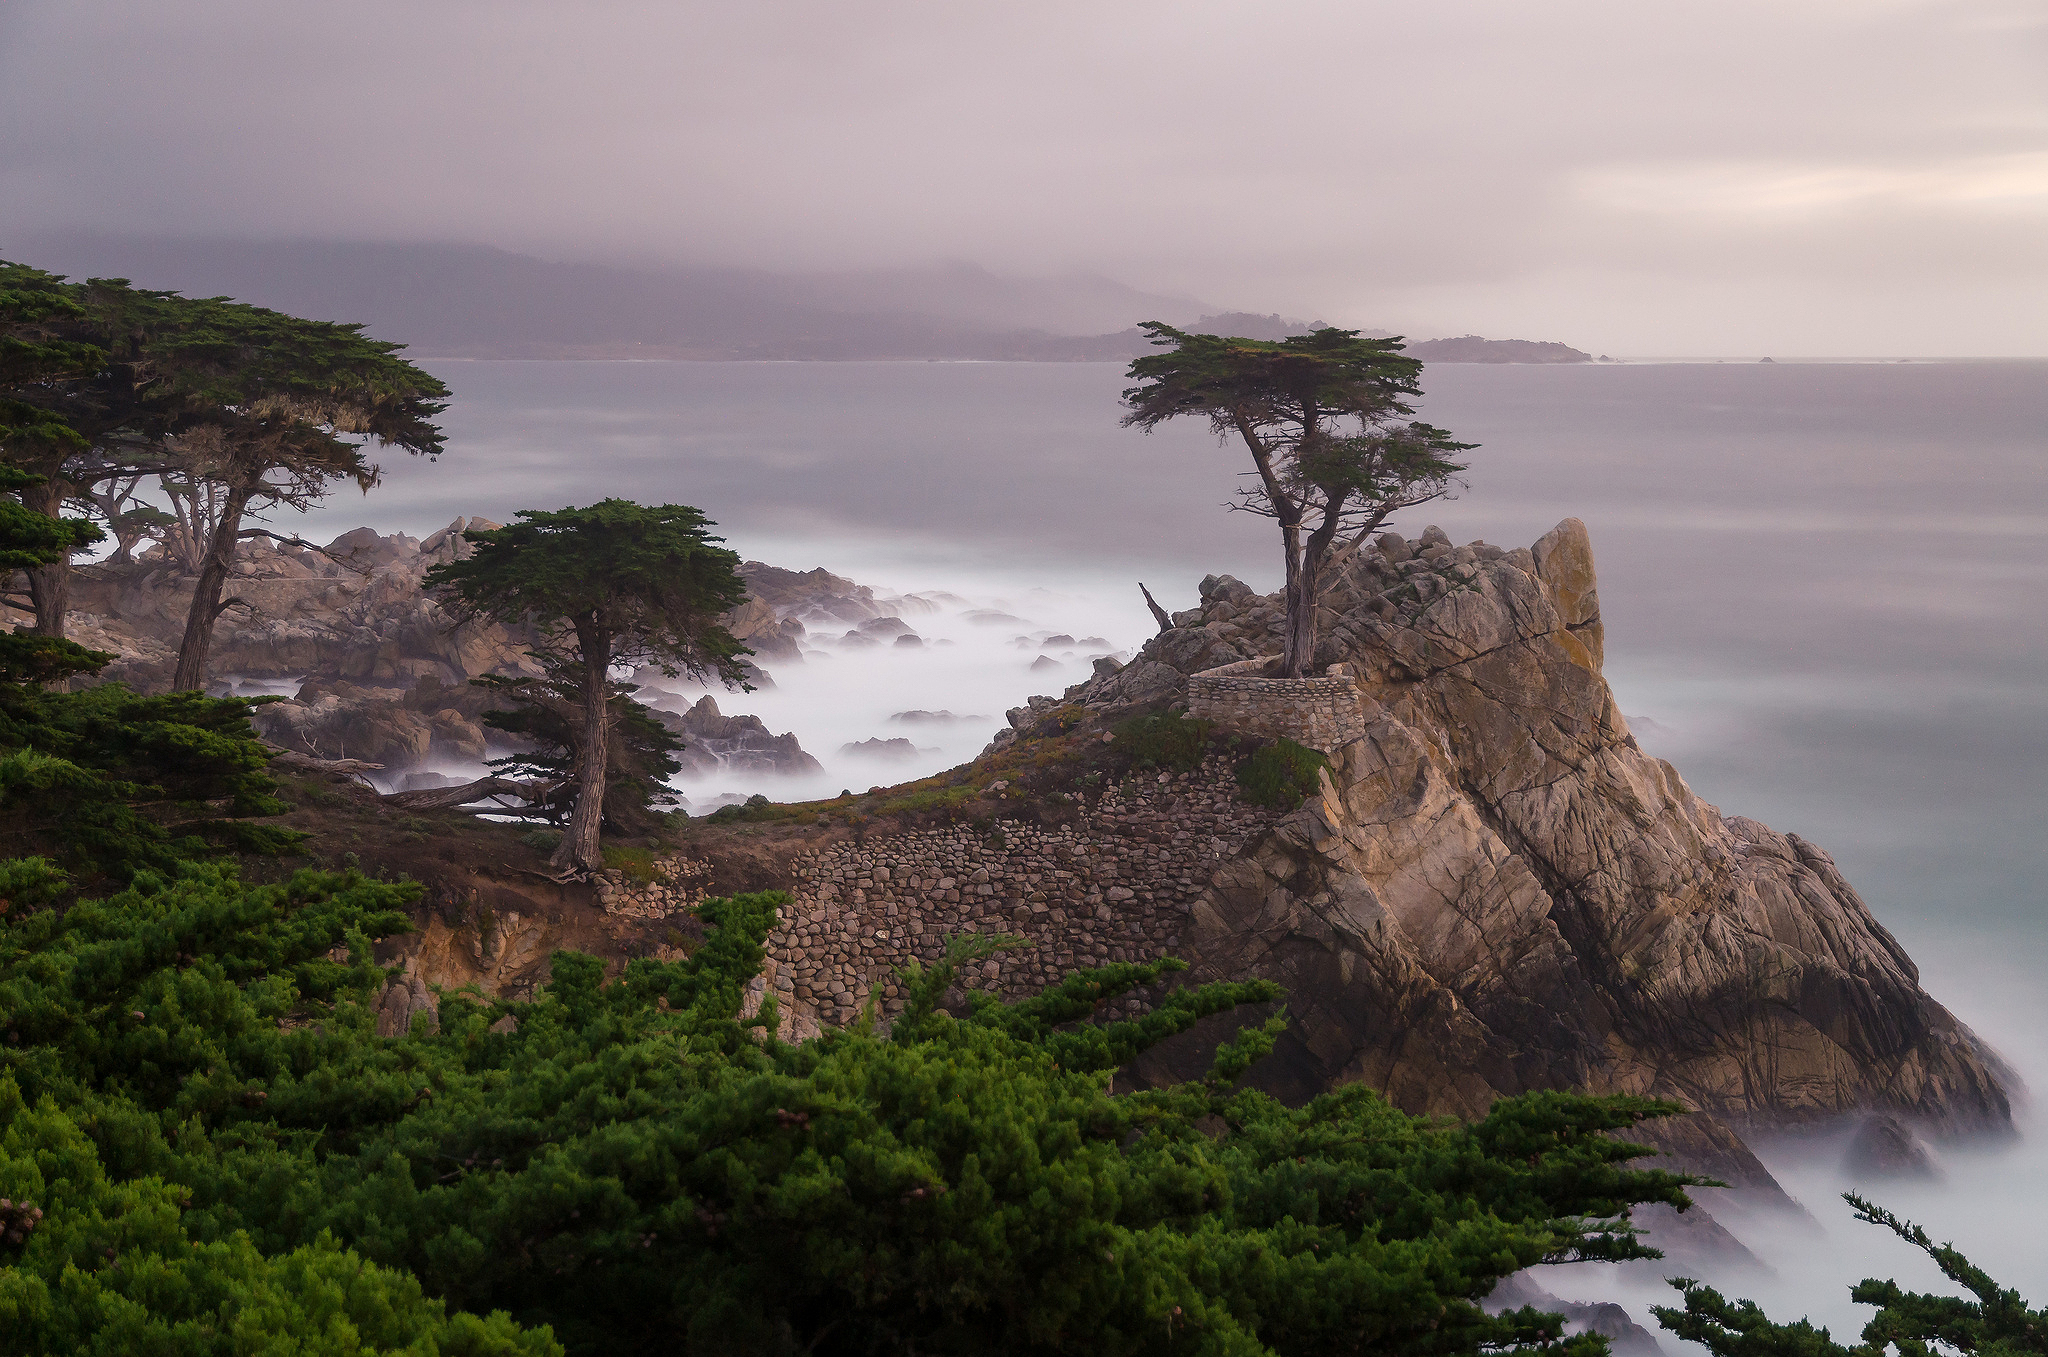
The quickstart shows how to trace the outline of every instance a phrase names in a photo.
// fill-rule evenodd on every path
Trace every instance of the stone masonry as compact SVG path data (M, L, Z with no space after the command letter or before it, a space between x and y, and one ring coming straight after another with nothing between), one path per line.
M948 936L970 932L1015 934L1029 945L980 963L961 983L1014 998L1034 993L1073 969L1112 962L1152 960L1182 945L1189 910L1216 868L1279 816L1239 800L1230 759L1212 756L1196 773L1141 775L1109 788L1069 825L1053 826L999 818L989 827L955 824L834 845L793 859L794 897L767 943L768 959L751 1004L768 984L777 990L784 1036L799 1037L854 1020L873 990L884 1018L902 1008L896 972L914 957L928 962L940 956ZM697 866L679 862L650 887L612 879L601 894L611 912L658 918L702 898Z
M1261 673L1273 657L1257 657L1196 673L1188 679L1188 715L1256 735L1287 738L1327 754L1364 735L1368 722L1365 698L1348 665L1331 665L1325 676L1299 679L1268 678Z

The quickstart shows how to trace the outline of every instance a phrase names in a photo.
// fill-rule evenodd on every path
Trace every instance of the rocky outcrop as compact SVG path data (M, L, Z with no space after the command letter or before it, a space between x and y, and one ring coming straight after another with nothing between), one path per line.
M251 719L267 741L286 750L325 759L356 758L396 771L429 761L465 765L480 763L490 752L505 752L514 742L482 725L482 714L501 701L494 693L466 684L450 685L428 675L406 690L315 678L302 685L291 700L257 706Z
M482 519L459 519L424 540L359 527L317 552L252 538L241 545L226 595L239 601L220 618L211 654L214 675L320 677L404 690L427 676L450 685L490 672L534 672L524 653L526 638L492 622L461 622L421 591L421 579L433 565L468 555L467 530L499 526ZM90 636L120 657L103 674L148 691L167 685L192 598L193 582L153 547L129 567L94 567L78 571L70 631Z
M684 713L656 709L655 716L670 730L685 737L685 745L676 755L687 775L701 776L716 773L755 773L804 774L824 771L816 759L802 750L794 733L772 735L760 718L750 715L723 715L712 696L706 695Z
M2010 1077L1995 1055L1918 985L1917 969L1820 847L1701 802L1671 765L1640 750L1600 674L1603 639L1591 545L1582 524L1570 519L1526 551L1451 544L1434 528L1416 545L1388 535L1338 580L1323 618L1323 659L1358 673L1364 735L1337 748L1321 794L1218 869L1195 909L1190 948L1198 977L1270 976L1287 985L1294 1022L1265 1077L1296 1090L1364 1080L1412 1110L1476 1115L1498 1095L1549 1086L1664 1095L1735 1122L1787 1123L1875 1108L1950 1131L2007 1127ZM1138 674L1155 695L1176 675L1277 650L1280 605L1226 578L1204 581L1202 607L1147 645L1137 664L1069 690L1064 701L1102 708L1127 700Z

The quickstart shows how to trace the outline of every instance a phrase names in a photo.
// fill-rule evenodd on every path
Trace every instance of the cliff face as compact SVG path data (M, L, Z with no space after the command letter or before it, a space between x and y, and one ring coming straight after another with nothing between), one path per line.
M1191 953L1199 976L1269 975L1287 985L1296 1021L1269 1077L1300 1091L1363 1079L1410 1109L1477 1115L1498 1094L1562 1085L1670 1096L1729 1119L1785 1123L1861 1107L1888 1108L1953 1131L2007 1126L2009 1076L1980 1040L1920 988L1916 969L1820 847L1703 803L1669 764L1640 750L1600 673L1603 639L1591 548L1583 525L1570 519L1528 550L1452 546L1432 531L1420 554L1396 537L1364 556L1333 591L1324 662L1349 661L1364 678L1366 734L1336 750L1322 794L1225 863L1195 905ZM1226 580L1210 582L1204 608L1149 645L1140 663L1069 693L1068 700L1115 702L1132 686L1161 687L1160 672L1277 650L1278 605Z

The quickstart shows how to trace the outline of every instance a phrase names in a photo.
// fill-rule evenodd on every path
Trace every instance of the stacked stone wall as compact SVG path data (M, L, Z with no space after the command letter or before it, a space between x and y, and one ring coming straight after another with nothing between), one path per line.
M949 936L968 932L1016 934L1028 945L980 963L964 982L1011 997L1028 996L1077 967L1158 958L1181 946L1190 909L1216 867L1279 817L1239 800L1231 761L1212 757L1195 773L1136 777L1109 788L1070 824L1056 826L999 818L988 828L956 824L836 844L793 859L794 898L768 940L763 983L777 989L788 1034L807 1035L815 1023L838 1026L854 1019L873 990L885 1018L902 1008L896 972L913 958L928 962L939 957ZM661 917L702 899L702 868L685 860L662 866L663 880L639 887L611 875L600 892L607 910L642 917Z
M1261 673L1272 657L1260 657L1208 670L1189 676L1187 715L1251 734L1292 740L1327 754L1365 733L1368 712L1362 691L1345 666L1333 666L1326 676L1297 679L1267 678Z

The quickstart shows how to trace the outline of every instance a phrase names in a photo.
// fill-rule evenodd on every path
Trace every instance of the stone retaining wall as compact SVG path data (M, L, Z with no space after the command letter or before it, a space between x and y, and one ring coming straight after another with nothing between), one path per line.
M1250 659L1196 673L1188 680L1188 715L1252 734L1287 738L1327 754L1364 734L1367 722L1363 693L1345 665L1333 665L1326 676L1297 679L1267 678L1261 673L1273 656Z
M901 1010L895 972L911 959L935 960L952 934L973 932L1018 934L1029 946L982 962L964 982L1011 997L1028 996L1077 967L1157 958L1179 947L1189 910L1216 867L1279 815L1239 801L1231 761L1212 757L1195 773L1139 777L1111 787L1071 824L1056 827L1000 818L987 830L960 823L859 842L845 841L793 860L794 898L767 944L768 962L755 994L772 984L778 992L787 1037L853 1021L873 988L885 1018ZM656 918L701 900L700 867L686 862L662 869L666 880L643 888L613 878L601 894L608 911Z

